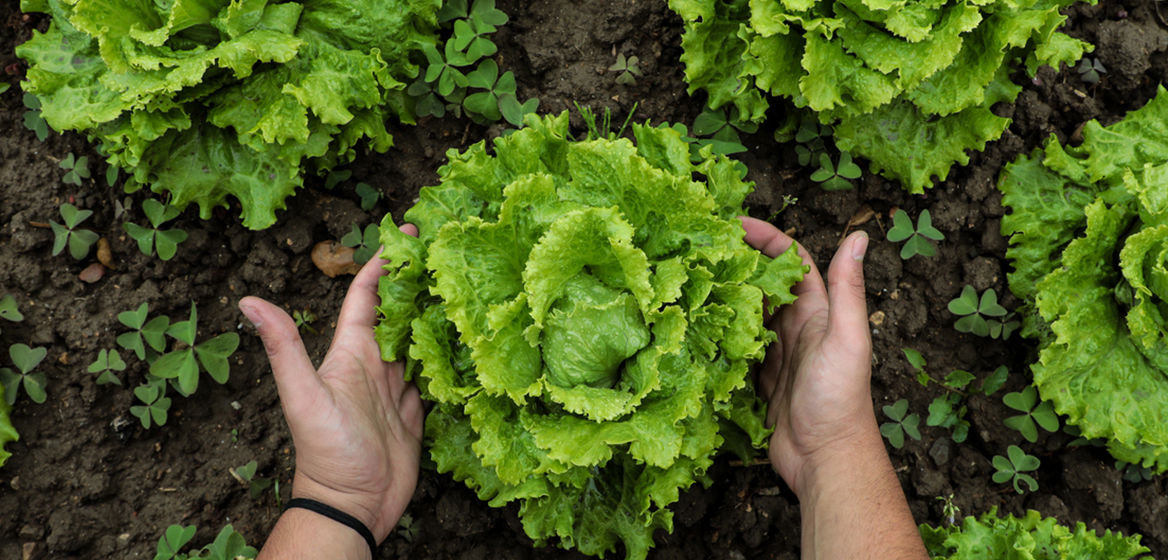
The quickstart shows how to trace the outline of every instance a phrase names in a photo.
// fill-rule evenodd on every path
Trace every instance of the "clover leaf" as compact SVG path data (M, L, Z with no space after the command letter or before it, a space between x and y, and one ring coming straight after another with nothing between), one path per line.
M108 384L123 385L115 372L125 371L126 364L117 351L112 349L110 350L102 349L93 363L89 365L87 371L90 373L100 373L95 383L99 385Z
M47 351L44 347L32 348L22 343L16 343L9 347L9 355L12 363L17 369L0 368L0 382L4 387L4 395L6 402L10 405L14 404L17 397L18 390L23 387L25 392L34 403L41 404L47 399L45 390L46 380L44 373L33 371L46 357Z
M1003 403L1015 410L1022 412L1022 414L1009 417L1004 420L1005 425L1020 432L1026 440L1032 443L1037 441L1037 428L1040 426L1048 432L1058 431L1060 424L1058 416L1049 402L1045 401L1039 402L1037 390L1034 386L1028 386L1023 391L1007 393L1003 398Z
M919 423L921 418L915 413L906 415L908 407L908 400L900 399L892 405L886 405L882 407L884 414L892 421L882 424L878 429L894 448L899 449L903 447L906 434L914 440L920 440Z
M60 224L54 221L49 222L54 235L54 241L52 249L52 256L59 255L67 245L71 256L77 260L85 259L91 248L99 239L98 234L86 229L78 229L79 225L94 213L90 210L81 210L69 203L63 203L58 210L65 224Z
M944 239L944 235L932 226L931 217L928 210L923 210L919 216L915 228L905 210L897 209L893 216L894 226L887 232L887 239L892 242L906 241L900 252L901 260L907 260L917 255L929 257L936 255L936 248L927 240L939 241Z
M1020 486L1024 482L1031 492L1038 490L1038 482L1031 476L1025 473L1035 471L1041 464L1040 460L1036 457L1026 454L1022 449L1015 445L1009 445L1007 452L1008 458L998 455L993 456L992 463L996 471L992 476L993 481L1000 484L1010 480L1017 494L1023 494L1024 490Z

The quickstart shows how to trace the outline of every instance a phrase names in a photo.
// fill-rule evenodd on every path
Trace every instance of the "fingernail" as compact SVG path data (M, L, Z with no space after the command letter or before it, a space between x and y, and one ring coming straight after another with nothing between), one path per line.
M859 261L863 259L867 249L869 240L867 233L861 231L857 239L853 241L852 250L852 255L855 260Z
M261 317L257 309L248 304L241 302L238 307L251 324L252 323L254 327L259 328L262 323Z

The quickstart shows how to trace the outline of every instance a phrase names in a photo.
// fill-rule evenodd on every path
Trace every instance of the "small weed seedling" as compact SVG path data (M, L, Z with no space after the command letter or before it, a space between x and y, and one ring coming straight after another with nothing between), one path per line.
M996 455L992 458L992 463L996 471L991 477L994 482L1000 484L1011 481L1016 493L1021 494L1025 493L1020 484L1024 482L1031 492L1038 490L1038 483L1033 477L1025 473L1037 470L1041 463L1037 457L1026 454L1022 449L1015 445L1010 445L1007 450L1007 457Z
M85 258L94 244L98 241L99 236L91 230L77 228L80 224L91 216L93 212L89 210L81 210L69 203L63 203L58 210L65 224L60 224L54 221L49 222L54 235L54 241L52 251L53 256L59 255L68 245L70 255L76 260L81 260Z
M16 300L12 295L6 295L2 298L0 298L0 318L13 322L19 322L23 320L24 316L19 310Z
M636 84L636 76L640 76L639 61L638 57L632 56L627 58L623 53L617 55L616 62L608 68L608 71L620 73L615 80L617 84L628 86L632 86Z
M429 44L423 45L423 51L427 59L427 66L423 81L428 84L434 84L435 90L441 97L446 97L454 93L456 88L464 88L468 86L468 78L459 68L469 65L472 61L456 48L454 40L450 38L445 45L444 53L439 53L435 47Z
M341 245L355 249L353 257L354 261L358 264L363 264L367 262L375 256L380 243L379 230L377 224L370 224L365 227L364 232L354 223L351 231L341 238Z
M610 108L605 107L603 114L598 122L598 114L589 107L583 107L574 102L575 107L585 124L587 132L585 138L589 140L600 139L614 139L623 135L637 110L639 103L635 103L620 128L614 132L612 128L612 114ZM665 127L664 123L658 127ZM683 140L686 137L683 132Z
M827 148L825 138L830 137L833 133L830 126L819 123L815 117L806 114L801 120L798 128L793 139L797 142L795 150L800 165L807 166L818 160L820 155L826 152Z
M1142 467L1138 464L1132 464L1121 461L1116 461L1115 468L1123 473L1123 479L1128 482L1135 484L1142 482L1151 481L1155 476L1154 472L1151 467Z
M218 383L225 384L229 376L229 357L239 346L239 335L233 332L223 333L209 340L196 344L197 314L195 305L192 301L189 319L171 324L166 331L167 335L182 343L184 347L172 351L161 356L150 365L150 374L163 379L175 379L180 394L188 396L194 393L198 386L200 367L205 371Z
M851 180L860 178L862 172L859 166L854 163L849 152L845 151L841 153L838 166L834 166L828 153L821 153L819 157L820 167L812 173L811 178L814 182L821 183L822 190L831 191L848 190L854 187Z
M177 251L177 245L186 240L188 236L186 232L180 229L160 230L162 224L180 215L180 210L172 206L165 205L153 199L146 199L142 205L142 209L152 227L148 228L129 222L123 224L125 231L136 241L141 252L149 257L156 252L160 259L167 261L174 257Z
M485 91L468 94L463 101L463 107L470 113L480 115L490 121L497 121L501 119L502 115L499 109L500 98L505 95L516 96L516 84L514 74L508 71L500 75L498 67L494 60L486 59L479 63L477 68L466 75L468 87L481 89Z
M360 201L360 206L363 210L368 211L372 210L376 204L382 197L382 193L365 183L362 182L356 185L355 189Z
M1094 85L1098 84L1101 78L1101 74L1108 72L1102 64L1097 58L1083 57L1079 62L1076 69L1082 80L1086 83Z
M130 413L141 420L143 428L148 429L153 425L162 426L166 423L171 402L170 398L165 396L165 382L156 380L136 387L133 392L142 405L131 406Z
M885 405L882 409L885 415L892 421L882 424L878 429L894 448L899 449L903 447L906 434L914 440L920 440L919 424L920 418L916 413L906 415L909 402L905 399L900 399L892 405Z
M1004 425L1020 432L1025 439L1032 443L1037 441L1038 432L1037 428L1040 426L1048 432L1058 431L1060 424L1058 417L1050 403L1045 401L1039 402L1037 390L1034 386L1028 386L1023 391L1007 393L1003 399L1003 403L1013 409L1023 413L1004 419Z
M21 343L16 343L9 347L9 354L12 364L16 367L15 371L8 368L0 368L0 382L4 387L4 395L6 402L10 405L15 403L19 389L23 387L25 392L34 403L41 404L45 402L46 398L45 386L47 381L44 373L33 371L46 357L47 351L44 347L33 348Z
M513 126L520 128L523 126L523 121L526 115L536 113L540 102L538 98L531 98L521 104L515 94L504 94L499 99L499 109L504 119Z
M1008 371L1006 366L1000 366L982 382L981 390L985 396L990 396L1001 388L1005 383L1008 377Z
M273 487L274 478L258 477L255 475L258 465L257 461L253 460L244 465L230 469L229 472L239 483L248 487L250 497L254 500L258 500L266 489ZM276 490L276 498L278 503L280 499L277 485Z
M11 84L4 82L5 83L0 83L0 94L2 94L6 92L10 89L11 85Z
M929 414L925 421L928 426L939 427L953 431L951 437L955 443L961 443L967 440L970 424L965 418L968 410L964 402L965 394L962 390L975 378L971 373L961 370L953 370L939 384L951 392L934 398L929 407Z
M40 100L32 94L26 92L23 96L23 103L28 110L23 115L23 123L26 128L34 132L38 140L42 142L48 137L49 129L47 123L42 116Z
M99 373L96 384L100 385L107 384L123 385L121 381L118 377L116 372L120 372L126 370L126 364L117 351L113 349L108 350L102 349L99 353L95 361L89 365L87 371L90 373Z
M115 187L119 176L119 168L114 165L108 165L105 174L105 179L109 187Z
M923 210L919 216L915 228L905 210L898 209L893 216L893 227L887 232L887 240L896 243L906 241L902 247L900 253L901 260L907 260L916 255L931 257L936 254L936 247L928 240L939 241L944 239L944 235L932 226L931 217L928 210Z
M311 310L307 309L294 311L292 315L295 325L300 332L303 333L319 334L317 330L310 325L317 320L317 316Z
M117 336L116 341L118 345L127 350L134 352L138 359L152 363L161 352L166 348L165 335L170 325L169 317L163 315L147 321L148 304L142 303L136 310L118 313L117 319L132 331Z
M338 185L350 179L352 175L352 171L347 169L335 169L327 174L325 180L325 188L330 190L334 188Z
M244 537L233 529L232 525L227 525L222 528L213 542L200 549L183 552L183 550L194 537L196 532L196 527L192 525L185 527L176 524L168 527L163 536L159 539L156 549L156 554L153 560L248 560L253 559L258 555L258 551L253 547L247 545Z
M954 525L960 515L960 508L953 502L954 495L950 493L947 497L937 496L936 499L943 502L942 509L943 516L947 525Z
M999 304L996 293L992 288L985 291L978 297L976 291L972 286L966 285L963 289L961 295L948 303L948 308L950 312L960 317L953 326L960 332L971 333L978 336L1006 339L1019 327L1019 321L1011 320L1006 309Z
M59 162L59 166L67 171L62 181L68 184L72 184L78 186L82 184L83 179L87 179L91 176L88 167L88 159L85 155L76 159L71 151L64 159Z

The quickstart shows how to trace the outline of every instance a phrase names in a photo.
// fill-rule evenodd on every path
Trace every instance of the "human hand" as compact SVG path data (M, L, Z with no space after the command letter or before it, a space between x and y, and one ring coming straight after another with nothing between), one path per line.
M797 250L810 271L793 290L798 299L792 304L784 307L770 320L770 326L778 335L778 340L769 351L758 376L762 398L768 402L767 423L776 429L770 440L769 455L773 466L793 490L803 499L816 469L861 447L871 449L873 441L883 451L872 405L870 387L871 342L868 328L862 264L868 241L866 233L858 232L848 237L837 251L828 270L827 287L808 252L801 246ZM767 222L743 217L747 243L773 258L787 249L795 241Z
M296 449L296 466L291 496L315 499L360 519L373 533L378 542L384 540L396 524L412 495L417 481L423 425L423 409L417 388L404 382L402 362L384 363L373 335L378 282L385 261L375 258L365 265L355 277L344 300L332 344L319 368L314 368L292 319L280 308L257 297L243 297L238 306L258 330L271 364L282 406ZM407 224L402 231L416 236L416 228Z

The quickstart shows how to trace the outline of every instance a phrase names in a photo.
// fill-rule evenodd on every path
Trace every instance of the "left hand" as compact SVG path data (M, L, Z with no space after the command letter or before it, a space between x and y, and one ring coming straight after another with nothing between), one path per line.
M374 257L355 277L343 303L332 344L319 368L314 368L292 319L278 307L254 296L241 299L240 309L256 327L267 352L296 452L296 466L291 496L315 499L356 517L370 528L378 542L386 539L407 506L417 482L423 425L423 409L417 388L404 382L402 362L383 363L373 332L378 302L377 287L385 261ZM403 231L416 236L413 226L404 226Z

